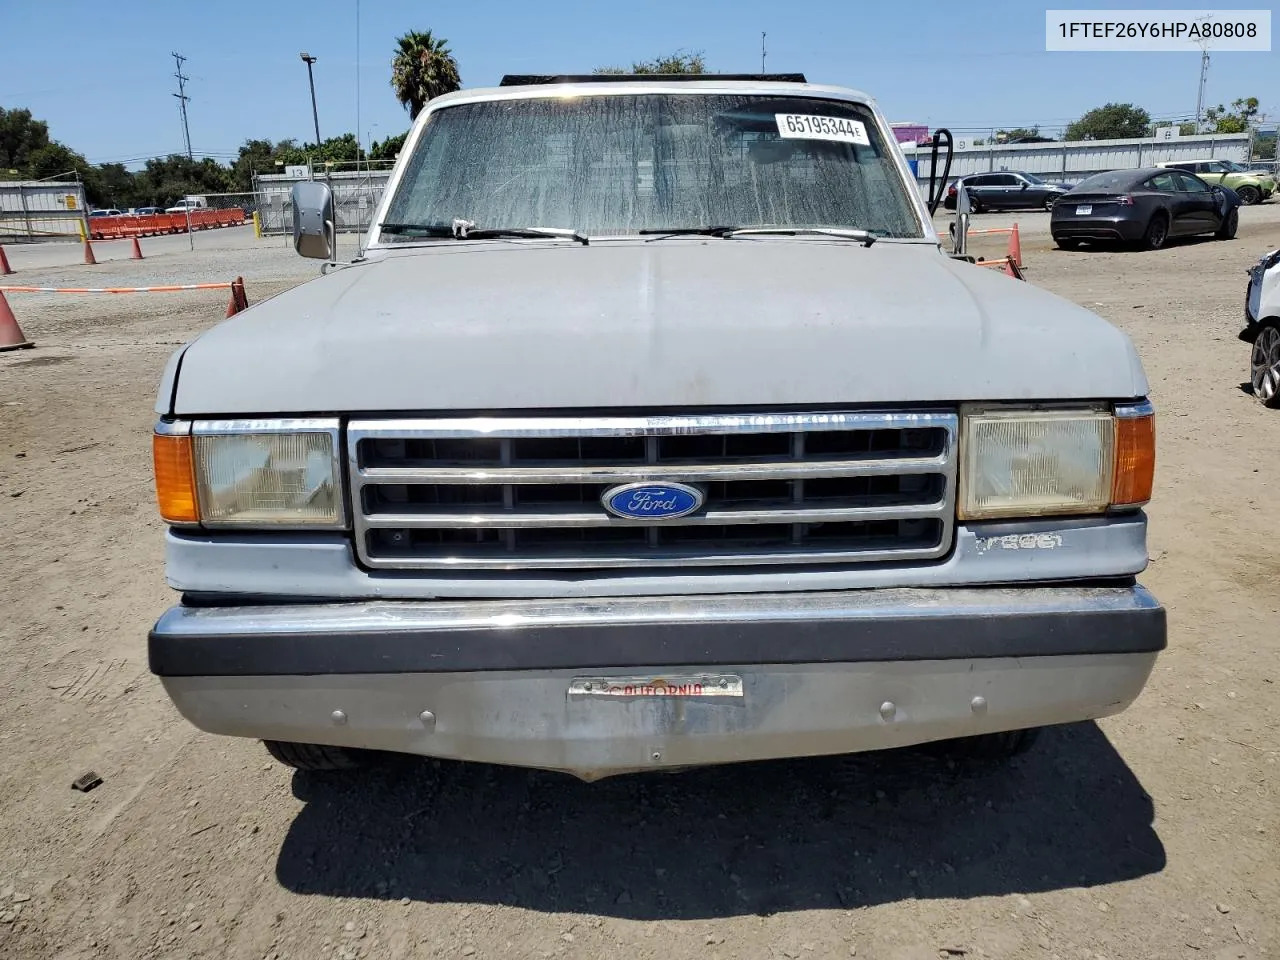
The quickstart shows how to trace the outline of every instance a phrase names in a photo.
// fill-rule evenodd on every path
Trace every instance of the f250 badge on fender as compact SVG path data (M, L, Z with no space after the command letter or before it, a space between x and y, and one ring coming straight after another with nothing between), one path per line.
M671 520L686 516L700 509L704 502L704 495L698 488L680 483L670 483L658 484L641 482L612 487L604 491L601 497L602 504L609 513L624 519Z

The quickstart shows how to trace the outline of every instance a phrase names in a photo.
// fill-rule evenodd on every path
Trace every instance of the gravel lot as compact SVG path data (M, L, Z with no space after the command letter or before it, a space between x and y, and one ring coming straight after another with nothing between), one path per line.
M1034 751L1005 769L959 766L928 750L608 780L594 785L520 770L414 763L357 777L307 777L271 763L258 743L201 735L178 716L146 669L145 630L174 597L163 584L161 531L151 494L149 444L154 388L171 349L222 318L223 292L111 297L9 295L34 350L0 354L0 605L0 824L0 958L288 957L877 958L1257 958L1280 955L1280 725L1276 623L1280 623L1280 416L1246 395L1247 347L1237 341L1245 268L1280 241L1280 203L1242 210L1239 240L1176 243L1157 253L1052 250L1044 214L978 217L980 227L1019 220L1029 280L1094 309L1130 333L1145 361L1159 415L1159 465L1146 582L1170 608L1170 645L1140 701L1120 717L1050 731ZM252 303L316 274L316 264L242 230L197 236L198 252L143 242L149 259L77 266L79 248L8 249L22 284L110 285L216 281L244 275ZM72 792L71 780L92 769L105 779L91 794Z

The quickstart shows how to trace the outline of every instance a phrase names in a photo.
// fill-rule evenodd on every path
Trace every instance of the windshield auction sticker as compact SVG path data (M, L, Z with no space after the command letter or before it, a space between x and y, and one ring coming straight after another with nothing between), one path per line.
M1209 51L1271 51L1271 10L1111 10L1092 9L1088 10L1046 10L1046 51L1187 52L1199 49Z
M868 147L870 143L864 124L858 121L846 118L800 114L786 114L778 113L775 117L779 135L784 138L801 139L811 139L851 143Z

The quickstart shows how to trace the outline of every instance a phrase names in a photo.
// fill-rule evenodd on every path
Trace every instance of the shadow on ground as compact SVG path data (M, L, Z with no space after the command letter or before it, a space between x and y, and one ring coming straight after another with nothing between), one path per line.
M590 913L637 919L687 919L867 905L913 898L962 898L1114 883L1162 870L1165 848L1152 828L1152 800L1094 723L1048 730L1031 752L1004 766L957 764L936 751L914 750L851 757L752 764L674 774L615 778L588 785L567 777L505 768L421 762L359 775L294 775L294 793L305 802L280 849L276 875L287 890L331 896L506 904L539 911Z

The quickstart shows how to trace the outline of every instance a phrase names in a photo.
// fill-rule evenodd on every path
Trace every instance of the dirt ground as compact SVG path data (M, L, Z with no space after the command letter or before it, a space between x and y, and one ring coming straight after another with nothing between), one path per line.
M0 958L399 958L403 957L760 958L1255 958L1280 956L1280 589L1280 418L1242 390L1249 350L1237 340L1246 267L1280 242L1280 203L1245 210L1238 241L1180 243L1158 253L1053 251L1040 214L1019 215L1029 280L1090 307L1128 331L1144 359L1159 414L1159 462L1146 583L1169 607L1170 644L1140 701L1119 717L1050 731L1032 752L1004 769L957 766L931 750L579 783L564 777L505 769L420 763L336 780L293 773L269 760L259 743L202 735L180 718L146 668L145 631L174 597L162 582L162 528L154 509L148 457L154 387L172 349L223 315L221 293L101 298L9 295L35 350L0 354L0 657ZM8 282L146 283L157 277L247 275L253 301L316 273L279 244L247 240L226 251L169 252L94 267L23 266ZM105 782L87 795L71 790L71 780L93 769Z

